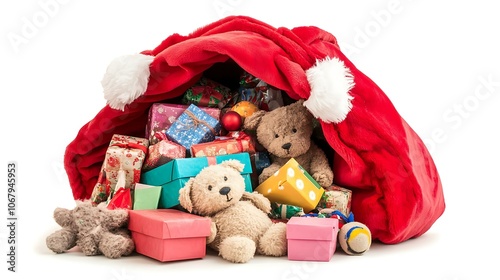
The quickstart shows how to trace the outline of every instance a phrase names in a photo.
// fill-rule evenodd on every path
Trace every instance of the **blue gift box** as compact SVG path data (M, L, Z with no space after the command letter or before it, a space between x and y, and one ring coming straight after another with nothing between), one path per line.
M238 160L244 164L244 169L241 173L244 178L245 184L245 190L249 192L253 192L251 177L252 171L253 171L249 153L238 153L211 157L183 158L175 159L167 163L145 172L141 175L141 183L155 186L159 186L162 188L158 208L172 208L179 205L179 190L184 187L184 186L191 177L195 177L203 168L209 166L209 164L218 164L225 160L234 159Z
M167 130L165 133L169 139L185 147L188 152L192 145L200 143L210 142L215 140L215 136L219 135L221 130L221 125L219 121L208 114L192 103L187 108Z

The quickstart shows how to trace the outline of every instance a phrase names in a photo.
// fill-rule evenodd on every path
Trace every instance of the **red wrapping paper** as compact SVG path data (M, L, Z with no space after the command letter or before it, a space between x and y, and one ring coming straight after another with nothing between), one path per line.
M109 202L107 206L107 208L112 210L115 209L126 209L131 210L132 208L132 199L131 192L130 188L121 188L116 191L114 195Z
M147 171L157 167L177 158L186 158L186 148L178 144L168 140L164 139L157 143L148 147L148 153L145 160L143 167L143 171Z
M192 145L190 151L191 157L202 157L215 156L227 154L232 154L244 152L248 152L249 154L253 154L256 152L254 143L256 142L248 135L243 132L235 132L231 133L224 137L219 137L214 141Z

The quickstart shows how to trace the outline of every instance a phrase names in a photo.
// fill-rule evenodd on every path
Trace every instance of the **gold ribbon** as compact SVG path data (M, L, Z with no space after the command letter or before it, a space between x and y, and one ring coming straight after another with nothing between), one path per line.
M207 128L211 131L213 135L216 135L216 132L212 126L211 127L209 123L196 117L197 116L190 111L186 110L185 112L192 120L192 124L183 124L183 126L187 129L195 129L199 127L202 125Z

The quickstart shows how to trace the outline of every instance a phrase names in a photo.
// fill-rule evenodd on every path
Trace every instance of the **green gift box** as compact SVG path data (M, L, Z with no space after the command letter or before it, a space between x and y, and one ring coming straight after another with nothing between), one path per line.
M172 208L179 205L179 191L187 182L191 178L196 176L203 168L214 164L218 164L226 160L233 159L238 160L245 166L241 173L245 182L245 189L248 193L253 191L251 179L252 167L249 153L239 153L209 157L185 158L175 159L167 163L145 172L141 176L141 183L161 187L161 194L159 200L158 209Z
M161 187L148 185L146 184L136 183L133 192L133 210L149 210L158 208L159 200L161 193Z

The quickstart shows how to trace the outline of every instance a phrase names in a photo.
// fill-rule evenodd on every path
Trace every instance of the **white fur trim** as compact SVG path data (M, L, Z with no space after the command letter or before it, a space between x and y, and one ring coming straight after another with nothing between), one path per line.
M315 65L306 71L306 75L311 88L310 96L303 104L315 117L320 119L327 123L338 123L344 120L349 112L352 108L351 100L354 98L348 93L355 85L353 76L349 69L344 64L344 62L335 57L331 59L327 56L325 59L316 61Z
M132 55L124 55L113 60L108 67L101 82L104 92L104 97L111 108L121 110L123 111L126 105L131 103L146 91L150 74L149 66L155 57L141 54L134 54Z

